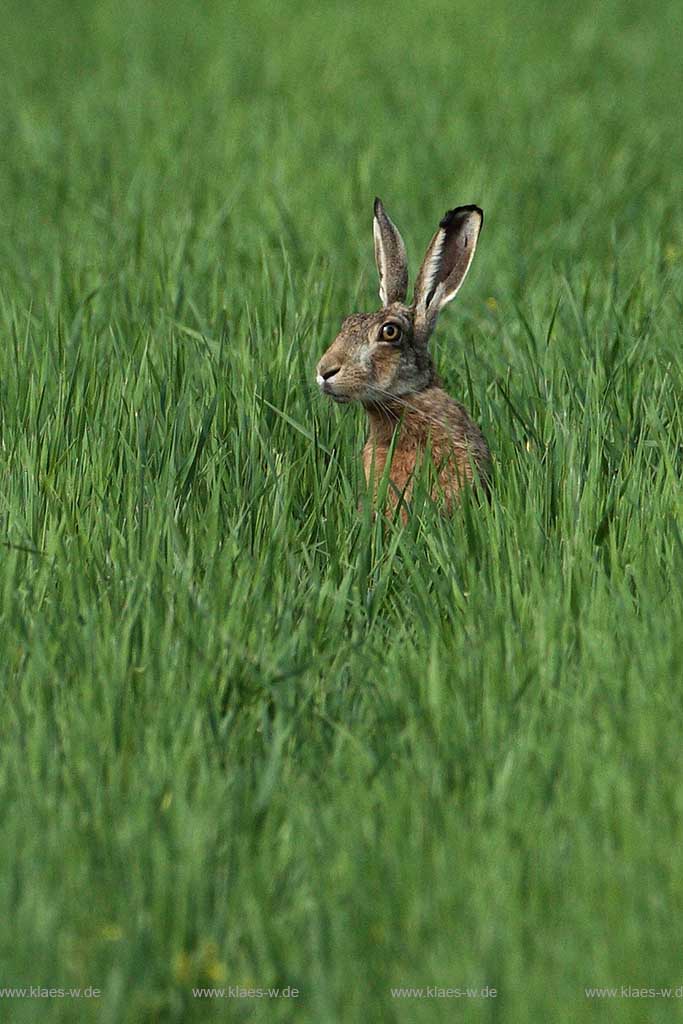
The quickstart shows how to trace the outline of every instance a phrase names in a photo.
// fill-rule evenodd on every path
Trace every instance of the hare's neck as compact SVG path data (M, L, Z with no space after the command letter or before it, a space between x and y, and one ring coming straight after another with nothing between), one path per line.
M433 385L418 392L384 402L380 405L366 405L369 424L369 441L375 445L389 445L398 424L402 424L401 436L406 435L415 439L427 435L430 431L430 424L434 418L430 412L441 391L440 387Z

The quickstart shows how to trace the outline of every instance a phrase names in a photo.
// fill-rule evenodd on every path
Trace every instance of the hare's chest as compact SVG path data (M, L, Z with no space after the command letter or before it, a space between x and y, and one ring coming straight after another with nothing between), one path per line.
M391 457L390 478L394 485L402 491L409 481L414 472L421 451L417 444L409 445L398 444L395 448ZM384 473L389 456L389 446L368 441L363 450L363 464L366 481L369 485L374 481L375 490Z
M471 469L465 452L453 447L453 443L441 438L430 438L429 446L431 460L436 470L437 478L434 482L433 499L444 500L449 510L464 481L471 478ZM389 473L390 484L387 496L389 508L394 508L398 502L410 501L416 471L425 455L425 443L420 437L410 436L400 438L393 451ZM363 462L366 481L375 497L384 473L391 450L389 445L368 440L363 450Z

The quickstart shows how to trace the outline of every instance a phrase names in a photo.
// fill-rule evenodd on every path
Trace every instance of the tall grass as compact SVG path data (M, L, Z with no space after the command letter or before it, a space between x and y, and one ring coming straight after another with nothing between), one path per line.
M14 1021L419 1021L674 1020L675 999L587 999L585 987L681 985L683 646L682 383L683 264L680 9L670 0L653 10L626 0L576 4L387 5L57 2L49 7L6 1L0 38L2 161L0 177L0 640L3 713L0 717L0 986L99 987L100 999L3 999L2 1018ZM493 503L444 520L424 501L405 527L360 513L363 412L324 404L312 386L314 365L346 313L377 304L369 217L376 192L404 231L414 267L445 207L479 201L487 216L476 261L463 292L443 316L433 346L445 383L483 425L496 461ZM192 986L298 987L299 1000L195 999ZM497 999L398 999L391 986L496 987Z

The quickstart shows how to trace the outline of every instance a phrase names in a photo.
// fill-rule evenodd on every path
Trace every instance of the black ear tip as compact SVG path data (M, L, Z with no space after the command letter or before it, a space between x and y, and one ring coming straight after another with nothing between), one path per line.
M471 204L457 207L446 212L439 225L442 228L447 228L451 226L455 220L469 213L477 213L480 219L480 228L483 224L484 216L483 211L478 205Z
M375 216L382 212L383 208L382 202L380 198L376 196L374 200L374 204L373 206Z

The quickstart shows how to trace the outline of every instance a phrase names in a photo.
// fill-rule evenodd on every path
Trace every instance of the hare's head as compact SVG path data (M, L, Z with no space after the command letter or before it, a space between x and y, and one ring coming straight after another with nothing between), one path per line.
M380 405L396 398L423 390L435 380L435 372L427 345L441 308L454 298L466 275L472 260L483 221L483 212L476 206L462 206L446 212L430 244L417 277L412 305L406 304L408 277L406 250L400 234L386 213L380 199L375 199L373 224L375 255L380 281L379 295L383 305L379 311L369 314L354 314L345 318L339 333L319 362L317 368L317 382L322 392L340 402L359 401L366 405Z

